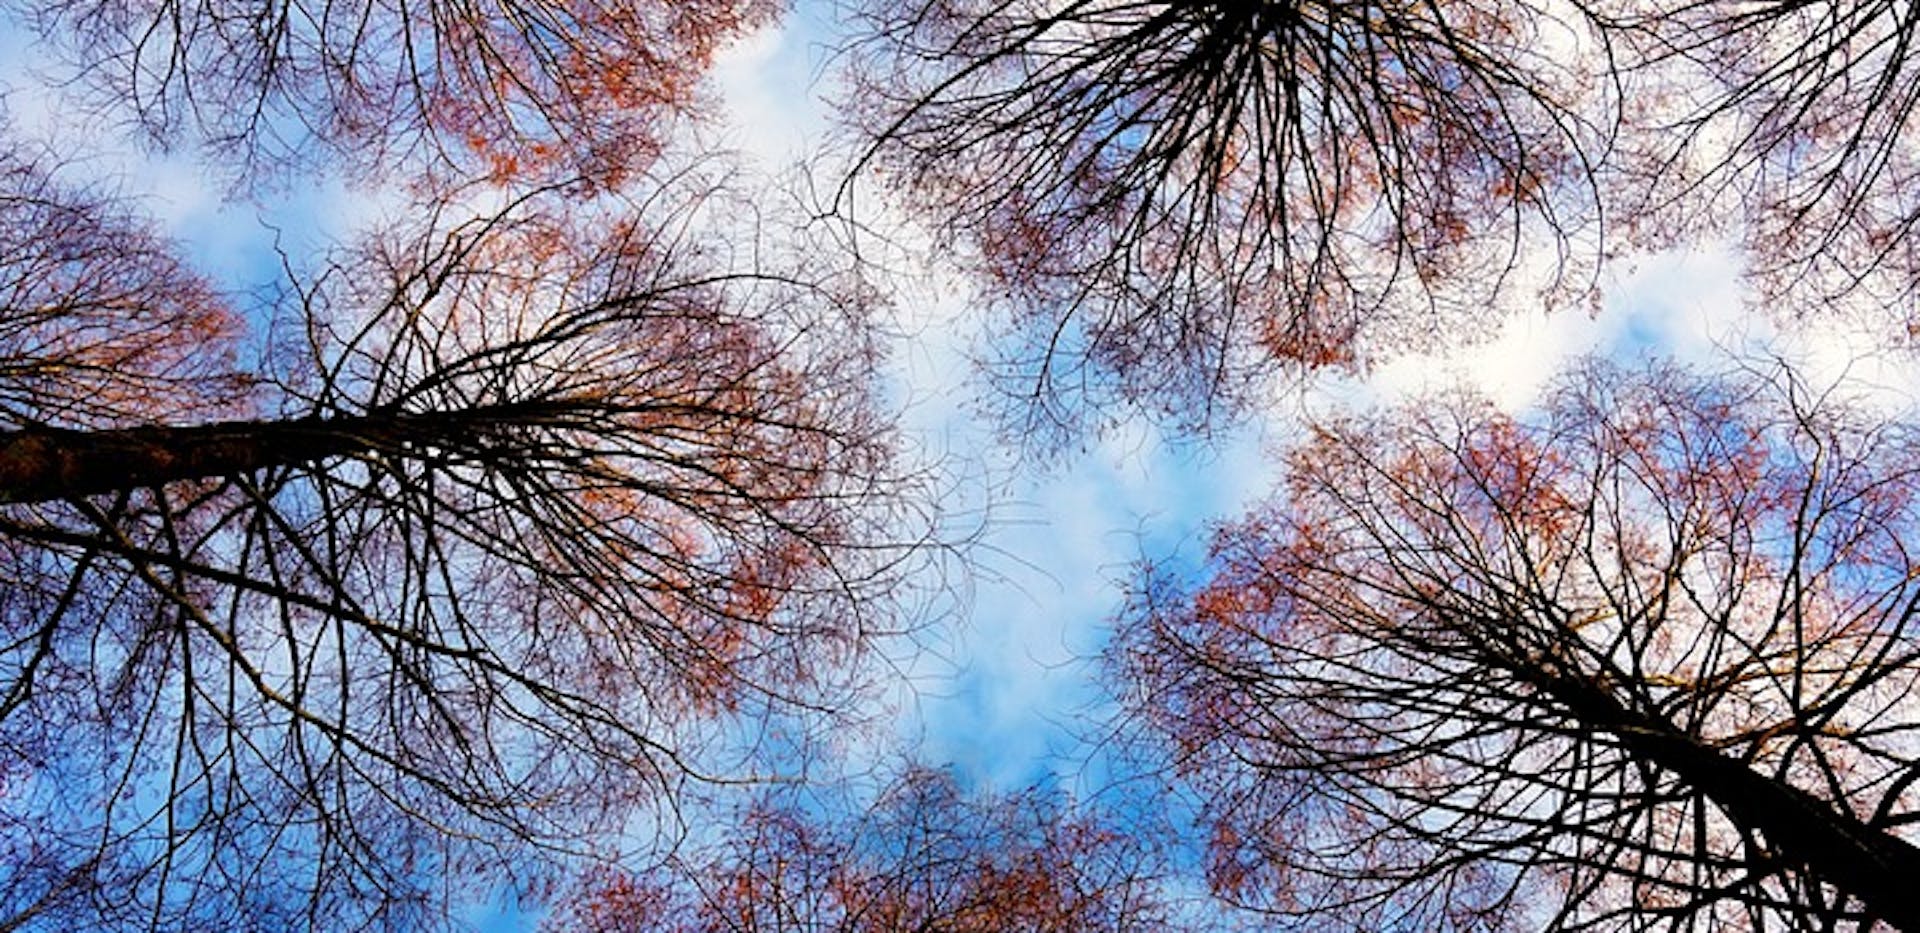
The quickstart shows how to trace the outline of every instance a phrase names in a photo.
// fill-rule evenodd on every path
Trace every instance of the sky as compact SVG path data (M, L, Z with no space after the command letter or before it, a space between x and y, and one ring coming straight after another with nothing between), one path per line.
M1257 423L1204 446L1168 440L1147 423L1129 423L1093 441L1085 451L1044 469L1003 446L966 403L974 387L966 353L975 340L962 283L942 276L937 284L908 282L895 325L909 337L893 349L889 375L903 410L904 447L943 475L942 511L976 534L967 578L955 581L952 604L909 644L894 646L912 681L884 694L895 735L926 762L948 765L974 786L1009 791L1044 781L1081 791L1087 737L1099 732L1105 700L1093 679L1107 619L1119 606L1124 586L1141 558L1197 561L1203 555L1208 523L1241 510L1262 493L1266 450ZM380 197L333 178L302 182L254 201L235 201L187 150L161 154L144 149L104 118L74 119L82 110L46 81L60 66L21 33L0 30L0 87L14 133L84 157L61 167L64 179L101 184L134 200L185 249L198 268L235 293L271 286L281 278L279 249L296 258L345 239L379 212ZM782 172L814 151L826 130L823 77L834 23L819 5L803 4L781 21L724 52L713 79L724 103L722 139L772 173ZM483 931L531 929L542 912L505 891L470 915ZM868 752L881 757L895 750L877 745Z
M943 471L949 496L942 509L978 526L970 576L959 582L953 606L917 642L927 652L908 659L912 688L891 694L894 735L916 742L922 761L952 765L965 780L1002 791L1048 780L1085 793L1100 779L1086 764L1110 706L1095 680L1094 658L1140 560L1191 566L1204 556L1210 526L1231 519L1267 494L1277 453L1297 428L1299 411L1388 403L1460 381L1476 385L1509 410L1524 411L1567 358L1594 352L1629 360L1669 356L1710 366L1730 353L1779 352L1810 362L1813 380L1857 379L1883 388L1892 401L1920 396L1903 368L1865 352L1866 338L1829 325L1812 334L1743 314L1738 269L1727 252L1704 243L1691 252L1650 257L1609 274L1599 312L1520 310L1477 346L1385 361L1362 375L1329 375L1300 405L1281 405L1204 445L1168 437L1146 421L1131 421L1056 462L1042 463L1005 448L969 406L968 349L977 339L963 284L933 268L904 290L890 374L902 406L906 448ZM298 187L262 205L234 203L187 156L140 152L102 122L80 124L35 74L43 59L20 35L0 32L0 81L8 113L21 131L50 141L84 140L85 162L68 168L135 195L211 274L240 290L274 280L277 243L293 252L343 235L365 219L371 202L337 180ZM723 53L713 80L725 103L723 139L776 173L814 151L826 132L825 74L835 25L821 4L803 3L780 22ZM476 915L486 930L522 929L538 911L504 908Z
M1269 492L1275 455L1298 428L1298 413L1405 401L1440 386L1473 385L1511 412L1523 412L1570 357L1594 353L1625 361L1670 358L1707 367L1725 364L1731 354L1780 353L1803 359L1814 382L1847 378L1885 386L1891 400L1915 397L1907 368L1867 352L1872 337L1825 322L1815 333L1757 320L1746 309L1735 258L1710 243L1691 250L1646 257L1608 274L1599 311L1519 309L1483 340L1453 350L1389 359L1360 375L1329 374L1299 405L1283 404L1204 446L1169 437L1137 418L1057 464L1034 464L997 445L989 427L965 410L971 330L964 282L945 278L902 301L912 339L895 353L896 377L910 389L906 430L957 475L975 478L967 504L988 516L966 606L946 624L947 664L930 665L916 705L902 712L901 733L924 736L923 754L999 790L1014 790L1044 776L1068 781L1089 750L1079 740L1097 733L1102 699L1089 664L1140 560L1195 562L1204 556L1210 526L1238 515ZM723 54L715 78L726 99L730 141L772 170L813 151L826 131L825 74L835 26L820 5L803 3L791 16Z
M957 603L922 640L929 656L911 659L916 683L896 713L898 735L921 741L921 755L995 789L1012 790L1046 777L1071 780L1103 703L1090 662L1140 560L1197 562L1204 555L1209 527L1239 514L1267 493L1274 455L1298 426L1298 413L1403 400L1444 384L1473 383L1510 410L1523 410L1566 358L1592 351L1623 358L1672 356L1709 363L1728 349L1808 344L1741 313L1737 268L1724 252L1704 248L1693 253L1651 257L1608 283L1600 313L1518 311L1484 341L1454 350L1387 359L1362 375L1328 374L1300 405L1284 404L1202 444L1172 437L1139 418L1088 442L1083 451L1046 463L1007 448L967 403L977 392L967 353L981 338L967 309L966 285L932 259L921 282L903 281L890 374L902 405L906 449L938 467L947 480L942 511L979 523L971 573L956 590ZM270 284L280 275L277 247L296 257L346 237L380 210L380 200L335 178L305 181L255 203L231 200L189 153L144 151L102 117L85 122L42 77L58 67L21 34L0 31L0 89L16 132L86 156L62 171L132 195L217 280L238 292ZM804 2L779 21L722 52L712 79L723 103L720 138L771 174L784 172L819 150L828 131L827 76L836 29L830 4ZM1812 346L1821 373L1860 372L1861 352L1829 328Z
M964 779L1007 792L1047 779L1074 788L1087 752L1083 739L1099 733L1101 698L1094 660L1130 577L1142 559L1197 561L1204 553L1209 523L1239 511L1264 493L1264 426L1252 423L1203 445L1166 437L1152 425L1136 420L1090 442L1084 451L1045 465L1006 447L968 403L982 390L973 379L968 352L982 337L967 310L967 284L937 267L937 256L924 282L906 282L895 305L904 339L894 349L891 378L901 389L908 449L938 466L948 483L942 510L980 528L953 611L920 637L930 656L915 659L915 684L898 713L896 731L928 762L951 765ZM728 50L716 65L715 82L725 99L728 141L774 172L815 151L827 132L826 73L835 24L821 4L802 4L783 21Z

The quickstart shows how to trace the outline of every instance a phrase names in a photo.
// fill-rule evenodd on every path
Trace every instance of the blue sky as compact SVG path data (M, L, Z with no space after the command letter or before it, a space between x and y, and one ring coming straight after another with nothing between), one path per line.
M896 348L892 364L910 447L950 479L944 510L981 529L955 605L918 639L926 653L906 659L911 687L890 694L893 735L916 741L924 761L953 764L968 779L1006 791L1049 778L1073 788L1087 773L1085 736L1098 733L1105 703L1091 664L1138 560L1196 561L1204 552L1209 523L1232 518L1266 493L1274 451L1289 436L1299 412L1400 399L1430 387L1467 380L1512 409L1523 409L1564 359L1588 351L1624 357L1673 356L1705 363L1757 348L1799 356L1812 363L1815 382L1849 376L1885 388L1891 398L1913 398L1912 377L1890 362L1861 352L1867 340L1830 325L1812 333L1760 322L1742 311L1738 270L1725 252L1706 246L1690 254L1652 257L1613 272L1600 313L1519 311L1478 347L1386 361L1363 376L1330 376L1300 404L1288 402L1204 447L1170 440L1149 424L1135 421L1090 442L1085 451L1044 466L1004 448L965 403L973 390L966 352L980 336L966 311L965 289L931 257L921 279L902 281L898 327L909 339ZM64 150L90 153L67 171L133 194L220 280L242 291L275 281L277 240L298 256L364 222L381 200L332 180L300 186L261 206L231 203L186 153L163 158L133 149L108 123L71 124L67 106L33 74L37 54L21 36L0 31L0 79L9 112L21 130ZM776 173L813 150L825 132L822 75L833 26L822 5L804 4L781 23L724 54L715 82L726 102L724 139ZM509 908L483 919L488 929L523 928L534 916Z
M1235 513L1263 492L1263 426L1252 423L1205 446L1170 440L1142 421L1090 441L1086 451L1043 465L1004 446L968 402L979 394L967 356L982 336L967 309L967 287L932 256L918 278L901 282L895 310L905 339L893 352L892 375L903 395L908 448L937 465L950 484L942 509L966 524L978 517L980 532L953 611L919 639L929 653L914 660L915 683L901 703L895 731L929 761L954 765L962 776L1005 791L1053 778L1072 786L1086 753L1080 739L1097 730L1102 694L1092 680L1108 617L1119 607L1125 582L1142 558L1196 560L1204 553L1208 522ZM722 57L715 80L727 100L728 140L773 172L815 150L826 132L824 72L834 24L819 4L802 4L779 27L755 36Z
M1600 311L1520 309L1474 347L1384 361L1362 375L1329 375L1303 397L1278 399L1270 416L1254 418L1209 446L1182 444L1138 420L1091 442L1084 452L1041 467L996 444L991 429L965 409L971 386L966 351L981 336L966 309L966 286L931 257L922 279L902 281L898 310L911 339L896 351L895 370L909 401L905 426L915 444L962 482L949 507L986 518L963 606L928 637L938 656L918 664L917 699L899 710L898 733L919 741L923 758L957 765L961 773L1004 791L1050 776L1073 788L1089 749L1078 740L1099 733L1103 698L1090 664L1139 560L1196 562L1204 553L1210 523L1233 518L1268 492L1274 452L1297 427L1299 413L1397 401L1445 384L1472 383L1509 409L1524 409L1569 356L1595 352L1626 359L1666 355L1713 366L1730 352L1809 352L1830 378L1863 365L1843 333L1827 327L1816 341L1755 320L1743 310L1737 267L1727 253L1706 245L1694 252L1651 257L1611 270ZM825 131L821 81L834 26L819 5L803 4L779 26L752 38L723 57L716 79L728 102L729 141L774 170L812 150Z
M950 478L945 511L981 520L972 573L960 589L961 604L924 637L932 656L916 659L915 699L899 709L898 734L924 738L923 754L1004 790L1022 786L1048 770L1073 769L1085 711L1101 702L1088 665L1138 560L1198 560L1211 522L1231 518L1267 491L1269 453L1284 441L1302 407L1288 402L1205 445L1170 439L1140 420L1090 441L1084 451L1044 465L1005 448L967 403L977 390L966 357L981 336L966 309L966 288L934 256L921 273L899 281L896 327L906 336L892 354L892 375L904 405L908 446ZM82 124L35 72L54 67L16 32L0 37L0 81L15 127L59 150L88 153L64 171L130 194L187 247L200 267L237 292L270 285L279 278L276 244L300 258L377 216L382 198L334 179L304 180L257 204L232 201L187 151L158 155L136 148L103 117ZM1712 354L1715 343L1773 336L1728 333L1739 320L1734 267L1719 253L1651 260L1609 292L1604 313L1518 313L1489 343L1459 351L1387 361L1362 377L1331 376L1306 400L1306 410L1399 398L1437 384L1468 378L1516 408L1570 355L1597 348L1620 354ZM824 76L835 25L823 4L803 3L780 22L723 53L713 82L725 101L721 139L776 174L816 151L827 130Z

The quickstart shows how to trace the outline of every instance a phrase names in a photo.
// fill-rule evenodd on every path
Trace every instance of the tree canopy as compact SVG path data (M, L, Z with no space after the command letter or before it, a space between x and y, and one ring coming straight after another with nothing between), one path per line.
M1351 928L1768 928L1920 924L1910 884L1920 853L1903 828L1920 819L1913 682L1917 655L1913 424L1877 421L1780 371L1720 376L1591 367L1566 376L1537 415L1517 420L1469 399L1325 425L1289 461L1277 500L1219 534L1204 582L1191 592L1150 576L1125 626L1119 666L1144 720L1166 736L1179 769L1201 786L1210 823L1209 878L1226 897L1322 929L1333 911Z
M706 717L833 694L842 667L884 623L871 608L894 556L888 433L868 405L859 346L803 329L805 305L833 300L817 286L773 275L706 267L690 232L642 227L620 215L526 202L448 227L435 221L344 255L304 289L288 292L270 370L250 373L247 416L208 422L213 403L172 424L161 407L89 392L86 416L50 421L24 405L0 440L8 553L5 743L32 790L8 797L9 844L22 854L5 881L19 911L62 908L39 891L69 890L79 911L170 926L245 916L247 924L364 922L356 910L405 911L431 876L531 858L524 848L581 849L631 801L649 802L696 768L681 752ZM158 359L157 376L193 372L158 348L135 345L128 360ZM189 354L208 346L200 334L176 329ZM37 387L58 359L26 379Z
M871 807L850 819L835 810L824 820L793 794L766 796L744 807L720 844L639 875L625 873L593 877L567 909L565 926L590 931L642 930L678 933L722 933L736 930L871 933L926 929L973 933L1015 929L1051 932L1165 929L1175 918L1156 896L1154 882L1165 869L1151 838L1115 823L1111 815L1073 812L1068 802L1034 788L998 797L968 795L948 773L911 765L875 793Z
M1821 364L1840 325L1867 323L1890 354L1913 349L1916 12L1906 4L1754 0L907 0L494 0L479 2L0 1L0 37L33 61L1 73L0 237L0 929L412 928L460 925L463 906L510 889L564 930L1544 929L1920 929L1920 642L1914 634L1920 392ZM1074 748L996 781L927 756L915 691L952 689L985 746L996 707L1041 691L986 687L968 660L1014 474L1119 440L1204 450L1247 424L1274 429L1266 476L1249 482L1201 456L1155 493L1168 508L1201 484L1272 482L1271 496L1214 529L1198 563L1146 527L1088 530L1103 507L1019 546L1074 552L1084 536L1134 532L1143 560L1051 677L1089 679ZM1652 333L1576 353L1529 344L1559 375L1506 406L1462 385L1377 404L1340 391L1415 353L1443 355L1540 314L1618 315L1616 287L1635 262L1692 250L1733 257L1750 329L1780 335L1683 364ZM729 147L769 131L740 74L805 31L829 47L817 70L827 117L798 171L773 171ZM162 159L196 176L178 185L264 227L280 201L331 184L353 203L310 206L242 274L138 191ZM915 362L967 339L983 395L929 391ZM944 437L999 439L935 464Z
M761 0L449 3L414 4L377 0L358 3L80 0L69 3L16 5L41 35L65 48L78 75L108 108L130 111L131 122L159 144L208 143L236 162L242 174L268 177L339 159L357 171L443 169L457 177L534 175L615 183L641 169L665 146L676 122L698 110L701 80L717 48L770 19L777 7Z
M1015 391L1032 395L1042 420L1077 418L1076 408L1126 399L1164 408L1185 421L1244 396L1277 371L1356 365L1383 347L1425 344L1511 291L1534 292L1578 271L1573 240L1596 221L1591 191L1617 124L1610 66L1586 10L1529 3L987 2L936 2L868 5L846 110L865 163L894 183L902 199L960 249L989 302L1010 316L1021 336L1001 359ZM1539 237L1559 254L1544 283L1521 267Z

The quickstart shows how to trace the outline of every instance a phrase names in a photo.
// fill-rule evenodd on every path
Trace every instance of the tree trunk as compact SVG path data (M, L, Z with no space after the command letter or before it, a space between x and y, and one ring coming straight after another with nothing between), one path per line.
M1761 836L1780 858L1803 865L1830 884L1864 903L1869 914L1902 930L1920 932L1920 846L1870 826L1856 816L1705 745L1658 717L1627 707L1607 691L1575 677L1553 674L1537 668L1521 674L1569 709L1577 719L1592 728L1615 736L1629 753L1670 772L1714 802L1733 822Z
M392 451L410 447L469 447L489 429L512 424L534 425L577 408L561 401L528 404L486 406L455 412L421 414L376 414L327 418L308 417L275 421L231 421L192 426L147 426L89 431L37 427L0 433L0 503L42 502L240 474L381 450Z

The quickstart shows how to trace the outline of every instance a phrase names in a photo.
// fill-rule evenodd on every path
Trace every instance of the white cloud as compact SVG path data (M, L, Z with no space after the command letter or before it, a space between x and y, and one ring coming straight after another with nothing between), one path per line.
M1662 358L1714 368L1726 365L1729 354L1749 353L1781 344L1782 336L1772 325L1750 313L1751 300L1742 287L1737 256L1722 247L1707 246L1689 251L1674 251L1642 258L1605 285L1601 310L1591 314L1570 308L1519 307L1508 314L1489 338L1442 351L1407 355L1384 362L1362 380L1328 380L1321 404L1331 406L1405 402L1445 386L1472 386L1510 412L1532 405L1549 382L1576 357L1595 354L1626 361Z
M783 168L803 157L826 125L825 108L814 87L820 72L817 11L806 3L787 15L721 50L714 60L713 81L725 104L724 120L733 144L769 168Z

